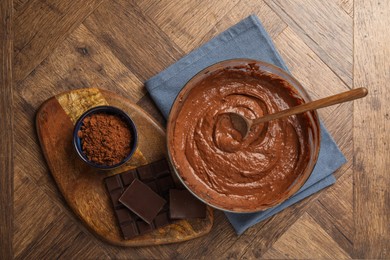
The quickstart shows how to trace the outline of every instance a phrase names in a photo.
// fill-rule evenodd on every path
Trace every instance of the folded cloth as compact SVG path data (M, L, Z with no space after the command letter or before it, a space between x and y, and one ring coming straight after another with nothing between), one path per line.
M146 89L164 116L168 118L170 109L178 93L186 83L190 79L201 70L219 61L236 58L247 58L264 61L275 65L287 71L287 67L275 48L270 38L258 18L254 15L252 15L223 32L202 46L187 55L160 73L145 82ZM336 178L331 174L347 161L326 129L321 122L321 147L317 163L310 177L301 189L285 202L277 206L262 212L240 214L224 212L238 234L242 234L246 229L259 222L274 215L289 206L334 183Z

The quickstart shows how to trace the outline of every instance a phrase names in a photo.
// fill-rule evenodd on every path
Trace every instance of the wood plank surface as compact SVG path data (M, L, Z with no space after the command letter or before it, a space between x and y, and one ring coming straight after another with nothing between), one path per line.
M368 86L370 93L366 100L362 100L354 102L354 202L355 237L354 242L354 257L359 258L386 259L390 258L390 169L390 107L389 103L390 95L389 87L390 75L390 44L390 36L387 25L390 24L390 2L385 0L356 0L354 8L354 24L355 28L354 41L354 87Z
M14 24L15 28L14 61L15 66L14 73L14 77L16 82L23 80L26 76L50 54L52 50L66 38L88 15L98 7L102 0L76 1L31 0L24 4L23 8L15 13L15 17Z
M339 178L336 184L325 192L318 201L311 205L307 212L322 228L334 241L337 241L338 246L350 254L353 250L354 225L353 210L353 185L352 166Z
M390 247L389 142L389 93L387 83L390 79L389 60L390 53L388 28L390 13L390 3L386 0L236 0L232 1L164 0L160 1L140 0L90 0L86 1L20 0L11 1L5 0L0 5L14 11L15 42L13 68L15 83L10 87L10 55L2 57L2 73L7 72L2 78L0 110L5 117L0 117L1 129L1 138L0 155L6 159L1 169L14 170L14 216L13 243L10 242L10 215L1 214L1 235L0 258L10 253L12 243L16 259L48 258L161 259L290 258L298 259L333 258L389 258ZM336 184L288 208L271 218L251 227L242 236L237 236L222 211L215 211L214 224L209 234L189 241L167 245L131 248L112 246L99 239L85 227L69 207L58 189L46 163L39 145L34 123L35 114L43 101L59 93L83 87L96 87L109 90L134 102L164 124L164 120L142 84L146 80L250 14L257 14L293 75L303 84L313 98L320 98L356 87L368 87L369 95L364 99L319 110L321 119L346 157L348 162L335 172ZM10 207L8 198L12 195L12 182L9 175L0 174L1 202ZM2 49L11 49L9 34L2 34ZM12 116L14 123L14 141L12 146L12 131L2 131L12 125ZM10 26L9 20L1 20ZM3 26L0 30L10 30Z
M348 86L352 86L352 18L342 10L337 4L329 0L325 6L321 1L293 0L265 0L288 24L302 39ZM334 44L336 40L338 44Z
M262 257L266 259L300 259L304 258L325 259L348 259L351 257L341 248L340 248L334 240L330 238L328 234L306 213L295 223L291 227ZM245 257L249 258L252 256L244 256Z
M96 87L100 87L108 89L115 89L116 93L120 94L128 98L135 103L145 95L145 90L142 83L114 54L110 49L102 43L82 24L65 40L60 44L42 64L31 73L29 77L18 85L23 98L26 100L34 100L37 102L31 104L37 108L43 101L58 93L71 90L75 88ZM36 88L40 88L40 93L36 93Z
M48 251L53 248L52 253L46 255L46 257L53 256L51 257L65 256L70 254L74 257L79 254L89 258L107 258L108 256L106 252L100 248L94 240L91 240L89 235L83 231L75 221L68 218L61 209L62 205L56 205L48 194L43 191L32 181L28 178L28 174L19 167L15 167L15 194L34 194L34 196L29 196L25 197L19 196L15 196L15 211L19 214L15 214L14 241L15 253L15 258L20 259L34 259L38 257L43 250ZM48 231L56 233L57 238L55 239L51 236L45 235ZM42 216L41 212L45 212L45 217ZM85 245L91 249L87 250ZM29 205L36 205L34 208Z
M201 4L197 1L187 0L159 1L148 0L136 2L159 27L163 31L167 34L170 39L178 46L187 53L195 47L193 46L198 46L203 37L203 35L213 28L214 25L238 3L238 0L205 1ZM197 26L200 22L203 26ZM175 13L171 11L175 9Z
M348 86L314 53L311 48L307 46L301 38L289 27L276 37L274 41L292 75L304 86L313 100L328 96L348 90ZM332 106L317 111L323 118L337 107L336 106Z
M204 36L200 37L199 44L203 44L204 43L221 32L224 31L234 24L238 23L240 21L245 18L250 14L256 14L261 21L264 27L267 31L270 37L274 38L280 34L283 30L287 28L287 24L281 19L279 15L275 12L263 1L241 0L231 10L240 10L239 12L233 11L227 12Z
M342 9L352 17L353 17L353 5L354 1L352 0L338 0L337 3Z
M14 146L13 139L14 135L13 110L13 80L12 76L13 32L13 4L12 0L5 0L0 2L0 57L1 61L0 74L0 158L0 244L0 258L5 259L12 259L13 255L12 236L13 238L13 164Z
M84 25L103 43L109 48L119 60L143 82L170 65L177 59L183 55L183 51L173 42L169 38L155 23L153 20L145 16L143 10L138 7L134 1L106 1L91 15L85 20Z

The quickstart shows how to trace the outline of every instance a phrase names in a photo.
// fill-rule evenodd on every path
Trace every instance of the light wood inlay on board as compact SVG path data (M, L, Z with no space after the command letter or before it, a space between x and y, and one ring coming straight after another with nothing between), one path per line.
M128 246L154 245L186 241L207 234L211 228L213 221L213 211L209 208L206 219L188 219L176 221L169 225L140 236L127 240L123 238L115 217L113 207L106 190L104 183L104 178L120 172L150 163L166 157L166 146L165 131L148 115L141 109L130 101L111 92L92 88L79 89L59 94L45 102L40 108L36 116L37 133L45 158L59 190L64 197L68 205L91 232L103 240L113 245ZM78 158L72 143L74 123L82 113L94 106L103 104L110 105L120 108L129 115L136 125L138 137L137 148L138 152L124 165L112 170L100 171L88 166Z
M70 119L74 125L77 121L84 112L94 107L101 106L108 106L110 105L105 98L99 89L95 88L85 88L71 91L66 94L60 94L56 96L56 99ZM132 157L127 163L118 169L113 170L114 173L119 173L123 171L129 170L141 165L147 164L147 161L140 150L137 148Z
M57 100L66 113L74 124L83 113L88 110L94 107L99 106L105 106L109 105L99 90L95 88L89 88L87 89L82 89L76 90L71 92L66 95L58 95Z

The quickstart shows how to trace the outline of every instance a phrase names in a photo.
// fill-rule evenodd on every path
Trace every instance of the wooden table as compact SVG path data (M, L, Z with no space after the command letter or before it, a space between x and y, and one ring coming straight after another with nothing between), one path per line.
M390 111L390 94L388 82L390 78L390 1L386 0L298 0L223 0L215 1L87 0L83 1L25 0L2 0L0 4L1 32L0 145L0 258L5 259L14 257L30 259L49 258L209 258L390 258L390 155L389 151ZM370 93L365 99L323 109L318 113L349 161L335 173L338 180L335 185L310 197L246 231L243 235L237 236L223 214L217 211L212 231L204 237L177 244L137 248L122 248L109 245L94 237L79 221L64 202L44 161L34 127L34 116L40 104L48 98L65 90L92 86L111 90L136 102L159 120L161 116L146 93L143 82L251 13L257 14L295 77L306 87L314 99L359 87L367 87Z

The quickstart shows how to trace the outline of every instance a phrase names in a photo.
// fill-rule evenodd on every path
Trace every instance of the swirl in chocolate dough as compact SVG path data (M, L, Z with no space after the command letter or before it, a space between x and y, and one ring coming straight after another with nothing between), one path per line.
M250 204L255 208L259 205L271 205L282 196L294 182L304 171L310 156L307 129L310 125L305 114L272 121L253 127L245 140L233 127L229 117L224 113L229 112L239 113L247 117L253 119L303 103L303 99L296 94L286 81L269 74L259 73L253 64L248 67L221 69L205 75L203 79L190 91L178 114L174 127L173 138L170 144L170 150L174 164L183 180L190 189L202 198L212 198L232 211L243 203Z

